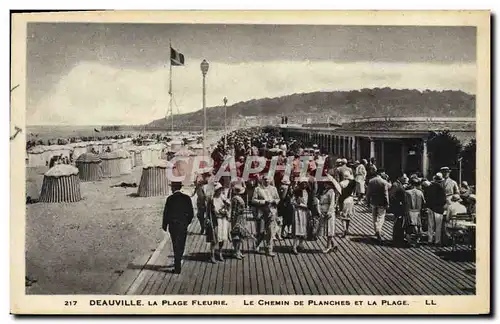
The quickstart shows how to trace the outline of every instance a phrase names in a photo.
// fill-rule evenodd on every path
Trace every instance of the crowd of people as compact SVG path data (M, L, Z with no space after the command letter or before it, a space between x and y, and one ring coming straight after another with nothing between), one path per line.
M201 234L206 236L206 242L211 244L210 262L224 261L223 248L227 241L232 243L234 257L241 260L244 256L241 250L243 239L255 240L255 248L258 253L264 249L267 255L272 257L276 255L273 249L274 241L286 238L292 239L291 248L294 254L305 252L304 241L326 237L323 253L327 254L338 250L337 240L349 235L349 224L356 219L354 208L355 204L362 204L370 208L373 218L373 234L380 243L384 242L383 227L387 213L394 215L393 237L392 241L395 246L418 246L422 241L422 232L423 219L427 224L428 244L442 245L446 236L446 222L454 215L464 213L475 213L475 195L467 183L457 184L450 176L450 169L443 166L430 182L417 174L408 175L403 174L392 182L382 167L377 167L375 158L349 162L346 158L333 158L321 152L314 143L309 149L302 142L289 138L285 139L277 132L263 132L260 128L235 131L219 141L212 153L213 167L202 170L196 178L194 191L192 197L196 196L196 215L201 227ZM263 170L246 178L242 177L246 159L253 156L265 157L267 162ZM236 157L237 179L226 176L214 179L227 155ZM278 166L292 160L291 173L285 174L285 168L277 168L275 172L269 172L271 157L278 157ZM250 232L248 223L250 212L255 225L255 231ZM335 231L338 218L342 227L340 232ZM321 181L316 178L318 174L322 175ZM311 159L300 159L307 155Z

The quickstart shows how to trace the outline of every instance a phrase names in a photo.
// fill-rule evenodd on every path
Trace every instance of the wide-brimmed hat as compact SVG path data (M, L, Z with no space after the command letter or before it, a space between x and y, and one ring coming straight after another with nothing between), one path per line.
M422 182L422 186L427 187L429 187L431 184L427 179L423 181Z
M326 184L332 184L335 189L339 192L343 191L342 190L342 188L336 179L332 176L328 174L327 174L326 178L327 178Z
M215 182L214 188L214 192L215 192L223 188L222 183L221 185L218 181L216 184Z
M347 159L346 158L342 158L341 161L343 164L347 164Z
M437 182L443 181L444 179L443 175L441 174L443 173L438 172L438 174L437 172L435 176L434 174L433 180Z
M238 194L243 194L245 192L245 188L239 184L236 184L233 188L234 192Z
M338 158L337 158L335 162L336 164L337 162L337 164L342 162L342 159Z
M446 167L441 167L440 171L445 172L451 172L450 168L445 166Z
M453 202L458 202L462 201L461 197L459 196L461 195L455 194L453 195L452 196L450 200Z
M281 181L282 185L283 184L289 185L291 183L289 177L283 177Z
M420 185L422 181L421 180L420 178L416 177L410 179L410 184L416 186Z

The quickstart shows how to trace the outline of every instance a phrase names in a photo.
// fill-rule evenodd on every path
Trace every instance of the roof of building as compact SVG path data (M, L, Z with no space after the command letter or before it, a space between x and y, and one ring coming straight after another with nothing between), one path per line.
M476 128L476 124L475 119L463 118L459 119L433 118L367 118L365 119L358 119L344 124L337 130L360 131L412 131L416 132L439 131L447 130L457 132L475 132Z

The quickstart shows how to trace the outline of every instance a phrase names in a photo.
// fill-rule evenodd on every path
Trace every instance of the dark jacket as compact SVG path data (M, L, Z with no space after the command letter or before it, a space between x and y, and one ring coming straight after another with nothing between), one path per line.
M377 177L372 178L368 183L366 196L369 203L374 206L387 208L389 207L388 182L383 179L379 176L375 176Z
M426 202L427 207L436 213L443 214L444 212L444 207L446 203L446 196L444 188L439 184L433 181L430 186L424 189L424 195Z
M405 202L405 190L402 183L400 181L396 181L392 186L389 192L390 210L390 212L397 216L402 216L405 214L405 210L404 206Z
M163 215L162 229L166 231L168 226L178 226L187 228L191 222L194 216L193 206L191 198L187 195L179 191L176 191L171 195L167 198L164 210Z

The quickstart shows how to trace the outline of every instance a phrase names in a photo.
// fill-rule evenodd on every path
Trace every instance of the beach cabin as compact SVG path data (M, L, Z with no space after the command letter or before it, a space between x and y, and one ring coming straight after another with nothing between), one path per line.
M152 163L144 166L143 169L139 186L137 194L141 197L166 196L168 195L168 172L171 172L172 168L172 164L165 161L160 160L155 163Z
M62 164L56 165L45 173L39 199L40 202L50 203L73 202L81 201L80 180L78 175L80 171L74 166Z
M121 175L120 166L120 162L121 158L119 156L116 152L105 152L100 154L100 157L102 161L101 165L103 176L104 177L118 177Z
M183 146L183 142L182 141L178 139L175 139L170 142L170 150L175 152L179 151L182 147Z
M79 171L79 177L81 181L97 181L101 180L103 176L101 166L102 161L97 154L90 153L82 153L76 160L75 164Z
M119 160L119 170L120 174L129 174L132 172L131 169L132 167L130 159L130 155L127 150L121 149L117 149L117 150L113 152L118 156Z
M27 166L30 167L39 167L46 166L46 155L47 147L43 145L38 145L32 147L27 150Z

